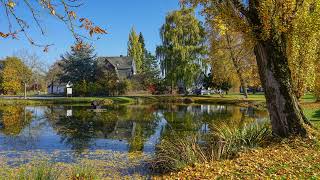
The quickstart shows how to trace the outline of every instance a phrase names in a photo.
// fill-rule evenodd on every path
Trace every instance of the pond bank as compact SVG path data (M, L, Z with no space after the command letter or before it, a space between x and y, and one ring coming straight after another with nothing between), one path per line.
M155 103L159 102L164 103L180 103L189 104L193 103L198 104L219 104L242 105L247 104L252 105L259 104L265 102L263 95L255 95L251 96L247 99L245 99L240 95L230 95L223 97L214 95L210 96L130 96L108 97L59 97L41 96L27 97L27 99L23 99L23 97L14 96L8 97L4 96L0 97L0 105L31 105L54 104L82 104L87 105L96 100L98 101L103 100L111 100L115 104L127 104L139 102L150 103Z
M106 101L108 105L112 104L125 105L139 103L166 103L189 104L215 104L234 105L244 107L253 107L259 109L266 109L266 104L264 94L250 95L248 99L244 99L242 95L238 94L232 94L230 95L226 95L222 97L218 95L204 96L130 96L108 97L73 97L69 98L65 97L36 97L28 97L26 100L21 97L6 97L4 96L0 97L0 105L4 106L9 105L52 105L56 104L63 105L90 105L92 101ZM307 117L311 120L320 122L320 103L315 102L315 98L311 95L306 95L301 99L301 104Z
M195 164L194 166L185 168L181 171L153 178L156 179L316 179L320 178L320 147L319 142L311 138L303 139L300 138L296 139L287 139L280 142L275 142L267 146L249 150L239 153L235 159L217 161L207 164Z

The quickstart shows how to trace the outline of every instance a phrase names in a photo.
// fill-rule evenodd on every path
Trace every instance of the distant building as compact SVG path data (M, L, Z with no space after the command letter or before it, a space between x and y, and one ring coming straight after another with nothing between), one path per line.
M71 82L65 83L63 83L55 82L51 84L47 87L48 89L48 94L51 94L62 95L66 93L66 89L69 87L73 87L72 86Z
M97 59L98 63L98 66L106 68L108 70L115 70L116 73L120 80L121 79L125 79L130 78L137 73L136 71L136 67L135 62L132 57L121 56L119 57L100 57Z

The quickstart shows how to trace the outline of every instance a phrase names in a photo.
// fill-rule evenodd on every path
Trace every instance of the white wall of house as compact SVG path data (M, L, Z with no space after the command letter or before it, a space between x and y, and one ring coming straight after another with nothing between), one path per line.
M66 86L60 85L54 85L52 89L52 87L51 84L48 88L48 93L51 94L64 94L66 89Z

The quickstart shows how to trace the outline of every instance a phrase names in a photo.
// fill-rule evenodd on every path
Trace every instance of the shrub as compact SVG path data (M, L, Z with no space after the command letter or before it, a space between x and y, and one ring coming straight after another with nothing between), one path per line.
M117 88L117 93L118 95L122 95L126 94L129 90L130 86L130 82L127 80L123 80L117 83L117 85L116 90Z
M208 135L207 139L203 142L203 137L196 135L183 138L176 138L172 137L168 139L163 139L157 146L155 156L152 162L153 170L160 172L176 171L191 165L198 163L208 163L223 158L229 158L233 157L240 151L246 148L253 148L262 145L271 135L270 124L265 122L261 123L255 123L244 125L240 127L236 127L225 124L214 128L212 133Z
M272 133L271 131L269 122L252 122L254 123L244 125L240 127L236 127L225 124L219 125L219 127L214 127L212 135L212 142L217 144L216 145L219 150L217 158L228 158L234 156L236 153L245 148L250 148L257 147L261 145L270 137Z
M206 162L207 160L206 154L203 147L201 147L196 136L188 137L181 139L182 138L177 138L163 139L157 146L155 157L152 163L152 167L154 171L159 172L164 172L177 171L186 167L186 166L198 163Z

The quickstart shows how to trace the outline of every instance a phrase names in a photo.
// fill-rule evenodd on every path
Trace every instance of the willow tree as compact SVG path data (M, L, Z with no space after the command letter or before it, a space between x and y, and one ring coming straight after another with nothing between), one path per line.
M161 66L162 71L165 76L166 80L171 84L172 89L178 85L178 83L183 85L185 88L192 85L200 72L203 64L203 56L205 53L205 32L204 28L199 20L195 16L194 9L183 8L181 10L170 12L166 17L165 24L161 28L160 34L162 41L162 45L157 47L157 56L160 60Z
M246 1L236 0L190 0L195 4L202 3L208 16L213 19L217 17L221 18L235 30L239 30L249 39L255 41L255 53L261 81L263 87L265 91L267 106L269 112L272 125L273 133L278 136L285 137L292 135L299 135L306 136L307 132L305 127L305 123L310 124L304 115L293 89L293 83L290 70L287 51L290 34L294 32L294 26L299 23L298 18L307 14L313 17L308 28L318 28L320 17L320 2L315 0L291 0L281 1L259 0L250 0Z
M144 55L144 51L142 45L142 43L138 40L140 40L139 36L140 37L136 32L134 28L132 28L129 35L128 48L127 52L128 56L132 57L134 59L136 67L138 73L141 73L142 71Z

